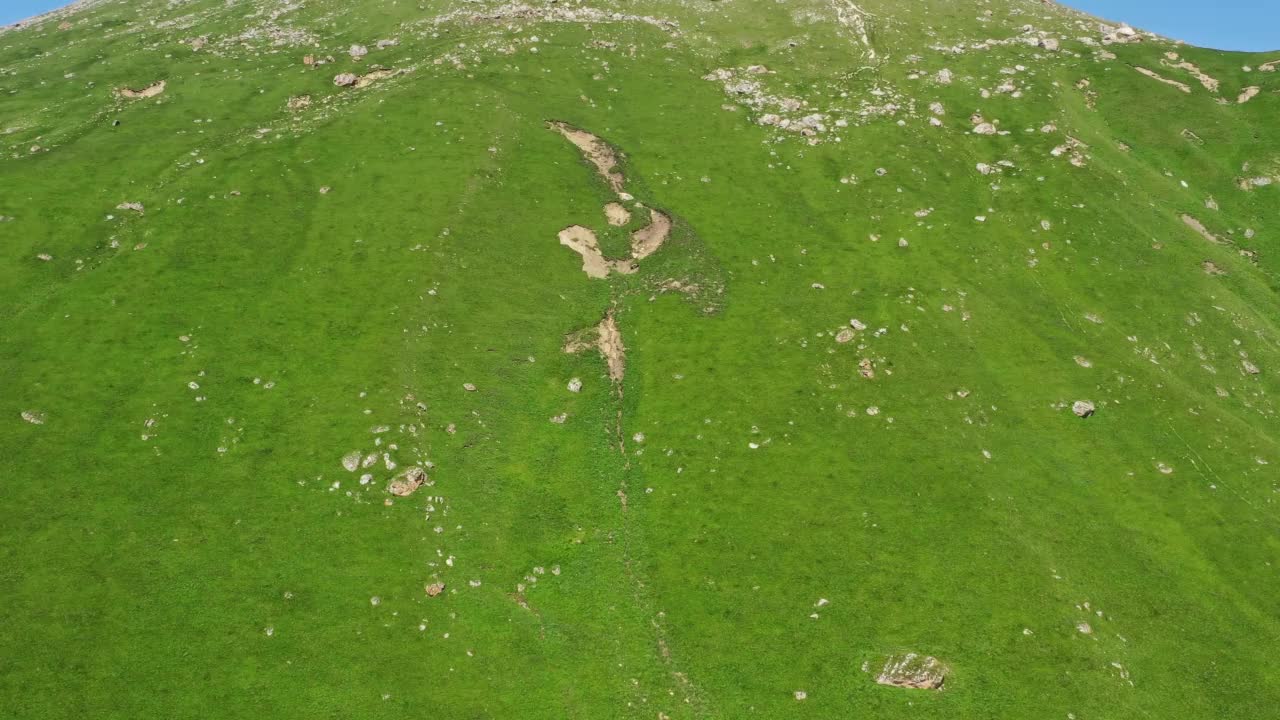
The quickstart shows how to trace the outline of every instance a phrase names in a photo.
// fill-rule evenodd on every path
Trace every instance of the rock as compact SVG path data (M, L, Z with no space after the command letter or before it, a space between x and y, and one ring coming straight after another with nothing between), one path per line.
M888 658L881 672L875 680L879 684L907 688L937 690L941 688L945 680L946 670L942 663L932 656L923 656L912 652L902 655L893 655Z
M430 597L436 597L443 593L446 584L439 582L435 582L426 585L424 589L427 596Z
M21 418L30 424L41 425L45 423L45 416L42 412L31 410L21 411Z
M1246 358L1242 362L1242 370L1248 374L1253 375L1261 374L1259 367Z
M358 61L368 54L368 48L362 45L354 44L350 47L348 52L352 59Z
M134 202L123 202L116 206L116 209L123 210L131 210L143 215L145 209L142 203Z
M291 111L299 111L308 108L311 104L311 95L303 95L290 97L287 102L287 109Z
M136 90L126 87L118 88L116 92L121 96L126 98L135 99L151 98L164 92L166 85L166 81L161 80L140 90Z
M856 318L852 318L849 322L850 327L857 331L861 331L865 330L867 326L863 322Z
M1087 418L1091 416L1095 413L1095 407L1092 402L1085 400L1078 400L1073 403L1072 410L1075 415L1082 418Z
M953 79L952 71L948 69L942 69L937 74L936 79L939 84L948 85L952 83Z
M360 451L353 451L342 457L342 465L348 472L355 472L360 466L362 456Z
M1082 621L1076 625L1076 628L1080 633L1088 635L1093 633L1092 628L1088 622L1084 622Z
M474 392L478 388L474 384L470 383L463 383L463 389L468 392Z
M398 45L398 39L383 39L376 42L377 49L381 50Z
M1059 51L1059 40L1052 38L1043 38L1038 43L1039 47L1051 52Z
M340 73L334 77L333 83L337 86L342 87L347 87L355 85L358 80L358 76L353 73Z
M802 701L807 699L807 692L803 690L797 690L794 692L794 696L797 701Z
M567 385L567 389L571 392L576 393L580 392L583 384L580 378L575 377L571 378Z
M835 341L842 344L850 342L854 337L854 330L847 328L840 330L835 337Z
M983 122L976 125L973 129L972 133L979 135L995 135L997 132L995 125L989 122Z
M417 467L410 467L392 480L388 487L388 491L393 495L402 497L410 495L428 481L428 476L424 469Z
M859 363L859 374L866 379L874 379L875 375L873 362L868 358L862 358Z

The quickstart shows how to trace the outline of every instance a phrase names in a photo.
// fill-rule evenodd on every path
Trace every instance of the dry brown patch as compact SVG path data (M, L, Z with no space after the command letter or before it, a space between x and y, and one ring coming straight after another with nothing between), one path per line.
M657 251L669 236L672 226L672 221L667 215L656 210L650 209L650 224L632 233L631 240L632 257L636 260L641 260Z

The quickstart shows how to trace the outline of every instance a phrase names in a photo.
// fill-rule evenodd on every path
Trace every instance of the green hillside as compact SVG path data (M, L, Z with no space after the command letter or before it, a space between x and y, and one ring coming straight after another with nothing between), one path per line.
M498 4L489 0L88 0L0 33L0 670L0 718L893 719L1275 718L1280 689L1280 246L1280 57L1200 50L1038 0L604 0Z

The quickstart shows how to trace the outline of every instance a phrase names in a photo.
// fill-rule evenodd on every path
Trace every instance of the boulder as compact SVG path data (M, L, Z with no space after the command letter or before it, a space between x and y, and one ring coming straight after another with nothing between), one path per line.
M941 688L945 680L946 668L940 661L931 656L925 656L914 653L907 653L902 655L893 655L888 658L881 672L875 680L879 684L905 688L937 690Z

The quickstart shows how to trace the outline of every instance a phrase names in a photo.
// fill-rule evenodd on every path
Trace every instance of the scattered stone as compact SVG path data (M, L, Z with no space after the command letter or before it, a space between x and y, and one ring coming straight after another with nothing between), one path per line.
M1260 370L1259 367L1248 359L1244 359L1242 362L1242 370L1246 373L1252 375L1260 374Z
M303 95L290 97L287 102L287 109L295 112L303 110L311 106L312 100L311 95Z
M1073 403L1072 408L1074 414L1079 417L1083 418L1087 418L1091 416L1095 413L1095 407L1092 402L1085 400L1080 400Z
M1156 466L1158 471L1163 474L1168 475L1173 473L1173 468L1165 463L1163 462L1157 462Z
M583 384L580 378L575 377L571 378L567 385L567 389L571 392L576 393L580 392Z
M365 46L357 44L353 44L348 51L349 54L352 59L358 61L367 55L369 51Z
M393 495L403 497L411 495L428 480L428 475L424 469L415 466L409 468L392 480L388 486L388 491Z
M1082 621L1076 625L1076 629L1082 634L1088 635L1092 634L1093 630L1090 624L1087 622Z
M342 465L348 472L354 472L359 469L362 456L360 451L353 451L342 457Z
M875 375L873 362L868 358L864 358L859 361L859 374L866 379L874 379Z
M443 593L446 584L439 582L435 582L426 585L424 589L427 596L430 597L436 597Z
M867 327L863 322L856 318L852 318L849 322L850 327L856 331L864 331Z
M340 73L334 77L333 82L335 86L344 87L354 86L358 82L359 78L355 73Z
M130 210L143 215L145 211L144 204L137 202L123 202L116 206L116 209L123 210Z
M21 418L30 424L40 425L44 424L46 419L44 413L32 410L21 411Z
M937 690L941 688L945 680L946 670L942 663L932 656L923 656L912 652L902 655L893 655L888 658L881 672L875 680L879 684L907 688Z
M1218 276L1227 275L1226 271L1222 269L1214 262L1210 260L1206 260L1201 263L1202 269L1205 273L1212 276Z
M847 328L843 328L835 335L835 341L842 344L850 342L854 337L854 330Z
M470 383L463 383L463 389L468 392L474 392L478 388L474 384Z

